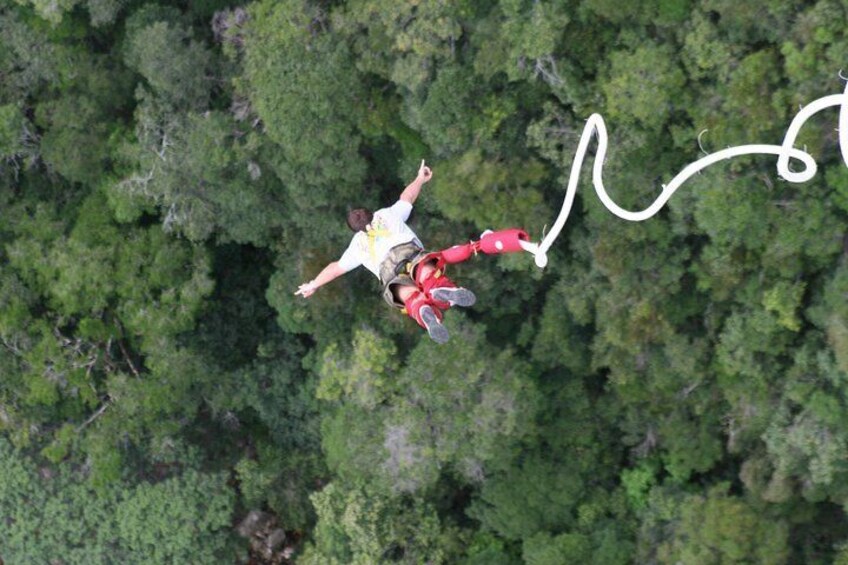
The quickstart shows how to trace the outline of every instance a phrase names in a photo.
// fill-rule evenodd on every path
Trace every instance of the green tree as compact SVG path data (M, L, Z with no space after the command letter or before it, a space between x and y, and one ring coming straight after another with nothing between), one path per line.
M209 562L215 560L236 558L239 554L227 529L231 521L235 497L223 474L209 474L191 470L154 484L115 483L95 494L85 482L84 472L65 465L55 468L37 465L0 437L0 466L4 479L0 488L0 515L5 523L0 535L4 558L13 562L34 560L48 562L60 559L68 564L108 563L118 559L125 563Z
M291 220L281 199L282 193L262 156L261 142L254 131L244 132L231 115L216 111L177 117L154 100L143 102L139 110L143 128L138 133L138 143L127 144L126 152L136 171L109 187L110 201L122 220L132 220L141 215L147 206L154 205L161 211L162 225L166 230L183 234L191 240L198 241L215 237L222 242L267 244L283 225Z
M432 486L439 477L441 467L448 466L472 483L485 477L487 465L492 463L502 443L515 441L529 432L536 391L527 377L528 367L516 359L511 351L496 353L485 342L480 330L458 319L453 331L460 337L461 347L454 347L450 356L434 355L431 344L422 342L413 350L402 369L385 385L379 385L391 360L385 355L381 367L374 368L357 359L379 350L391 351L375 337L358 336L350 369L337 373L332 356L325 358L323 383L318 388L338 396L348 386L335 384L343 380L355 384L350 390L350 398L341 397L341 406L325 421L323 429L324 445L331 468L348 478L368 477L398 492L415 492ZM348 371L363 368L364 375L353 376ZM370 393L362 402L363 389Z
M19 11L4 3L0 8L0 43L3 47L0 62L3 72L4 80L0 90L3 94L0 98L4 104L23 100L27 95L42 95L44 90L59 80L59 66L61 58L68 50L62 46L53 44L45 33L35 33L27 24Z
M118 534L122 543L132 554L141 555L153 562L166 562L179 561L186 562L212 560L232 552L231 540L218 532L230 525L235 493L226 485L227 478L224 474L206 475L189 471L182 475L153 485L143 484L136 487L115 509Z
M318 516L315 532L314 544L309 544L299 562L307 564L318 563L340 564L344 563L361 564L377 562L418 563L422 562L445 563L450 561L452 528L441 524L438 516L431 505L416 499L405 500L388 498L377 492L371 492L361 487L344 487L333 481L311 497Z
M663 127L673 111L681 109L676 104L683 98L682 91L685 84L685 76L677 63L670 46L653 46L643 45L631 52L618 51L610 55L609 79L602 84L603 91L606 98L606 107L610 118L629 124L636 124L649 130L657 130Z
M6 104L0 107L0 157L6 161L12 160L25 153L27 148L26 143L33 135L29 133L27 121L19 109L13 104Z
M82 5L88 10L91 23L95 26L101 26L113 23L122 6L122 2L118 0L61 0L57 1L37 0L20 0L21 4L31 5L40 16L55 26L63 21L67 14L71 13L77 6Z
M172 19L175 13L162 9L144 7L127 20L128 33L124 59L128 66L139 73L157 96L179 109L202 110L208 108L214 60L212 54L203 42L193 38L191 30Z
M244 75L238 81L241 90L248 96L257 115L262 120L267 137L275 144L272 167L286 190L287 199L296 210L292 217L296 224L313 233L314 228L325 224L326 218L334 214L340 219L349 202L353 202L364 173L364 161L358 153L360 141L356 126L360 119L365 102L362 80L356 70L350 48L328 29L330 24L321 8L297 1L261 2L252 5L250 23L246 26L243 60Z
M150 429L172 434L177 421L195 410L200 401L190 391L213 374L199 356L172 341L173 337L194 327L194 322L204 299L212 290L206 251L166 237L159 228L133 228L120 235L102 196L95 192L75 208L68 207L64 214L75 218L74 224L51 213L45 205L32 218L24 212L11 228L20 236L5 248L9 264L4 284L11 309L3 324L3 337L16 359L17 370L4 386L4 398L15 415L39 432L20 435L20 443L56 441L51 450L53 458L61 458L69 448L82 449L102 460L109 477L118 477L114 461L120 458L119 443L130 437L140 441ZM72 421L85 441L69 443L60 430Z
M356 54L356 65L364 71L374 73L392 82L403 91L417 93L430 81L432 70L453 59L465 33L463 25L464 19L474 13L473 3L463 2L446 4L429 2L390 4L372 0L354 0L333 13L333 22L336 28L348 37Z
M640 533L640 559L654 559L663 563L719 563L728 562L785 563L789 556L788 548L789 526L785 520L771 518L741 498L728 494L727 485L719 483L702 494L693 494L678 496L666 494L659 488L652 492L651 508Z
M445 165L434 185L432 195L440 211L447 217L456 221L471 221L479 231L516 226L535 226L547 214L540 189L547 177L547 170L539 161L531 160L488 158L478 149L471 149Z
M565 565L573 563L587 563L592 556L588 539L584 535L567 533L555 536L545 533L540 533L526 540L523 547L523 561L529 565L549 565L560 564Z

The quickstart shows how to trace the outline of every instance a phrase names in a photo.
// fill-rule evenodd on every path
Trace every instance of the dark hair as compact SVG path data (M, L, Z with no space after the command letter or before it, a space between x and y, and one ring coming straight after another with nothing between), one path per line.
M367 225L372 222L373 215L371 211L365 208L359 208L349 211L347 217L347 222L348 226L352 231L356 232L365 230Z

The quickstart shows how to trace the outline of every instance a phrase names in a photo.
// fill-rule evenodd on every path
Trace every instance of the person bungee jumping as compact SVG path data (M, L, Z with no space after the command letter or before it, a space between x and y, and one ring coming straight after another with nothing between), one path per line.
M331 262L313 280L299 286L295 294L308 298L320 287L359 266L363 265L378 277L383 287L383 298L392 307L401 309L427 331L430 338L440 344L449 341L449 331L441 324L444 312L452 306L470 307L476 302L476 296L469 290L458 286L445 275L434 254L426 252L420 240L406 223L423 185L431 180L433 171L422 161L416 177L403 191L398 201L391 206L372 212L361 207L348 212L347 222L354 235L347 249L338 261Z

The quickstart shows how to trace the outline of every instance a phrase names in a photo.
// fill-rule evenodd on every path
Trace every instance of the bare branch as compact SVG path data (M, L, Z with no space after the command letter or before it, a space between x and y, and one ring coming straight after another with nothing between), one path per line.
M154 176L154 172L152 169L144 176L136 174L118 183L118 188L127 190L132 194L141 194L145 196L151 196L147 190L147 186Z
M565 83L563 78L559 75L554 57L550 55L549 55L536 59L534 70L534 76L541 76L543 80L552 86L560 86Z
M23 356L23 352L18 346L17 342L13 342L9 340L6 336L0 336L0 341L2 341L3 345L13 353L17 356Z
M79 433L93 422L102 415L111 404L111 398L107 397L106 402L91 416L84 422L76 428L76 432Z
M162 161L167 161L165 154L167 149L173 146L173 143L168 140L167 133L163 132L161 140L161 145L159 150L152 150Z
M140 373L135 367L122 341L118 340L118 343L128 365L135 376L140 379L141 377Z

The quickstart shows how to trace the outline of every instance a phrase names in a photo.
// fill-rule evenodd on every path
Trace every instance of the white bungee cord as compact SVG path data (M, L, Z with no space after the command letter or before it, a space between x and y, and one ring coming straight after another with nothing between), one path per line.
M840 106L838 134L840 149L844 163L848 165L848 96L848 82L842 94L829 95L815 100L797 113L786 132L782 145L754 144L731 147L709 154L685 167L667 184L663 185L662 193L650 206L639 212L628 211L617 205L609 196L603 183L603 169L608 143L608 135L603 117L599 114L592 114L588 119L581 136L571 169L564 202L557 218L551 230L540 243L521 241L521 248L534 255L536 265L542 269L548 264L547 252L560 233L571 211L584 159L593 135L597 133L598 147L593 166L593 185L600 200L609 211L620 218L630 221L644 221L655 215L667 202L679 187L695 174L717 162L739 156L759 154L777 155L777 172L780 177L790 182L801 183L809 180L817 173L817 164L810 154L794 147L795 140L806 121L815 114L832 106ZM803 170L796 172L789 170L790 159L796 159L804 164Z

